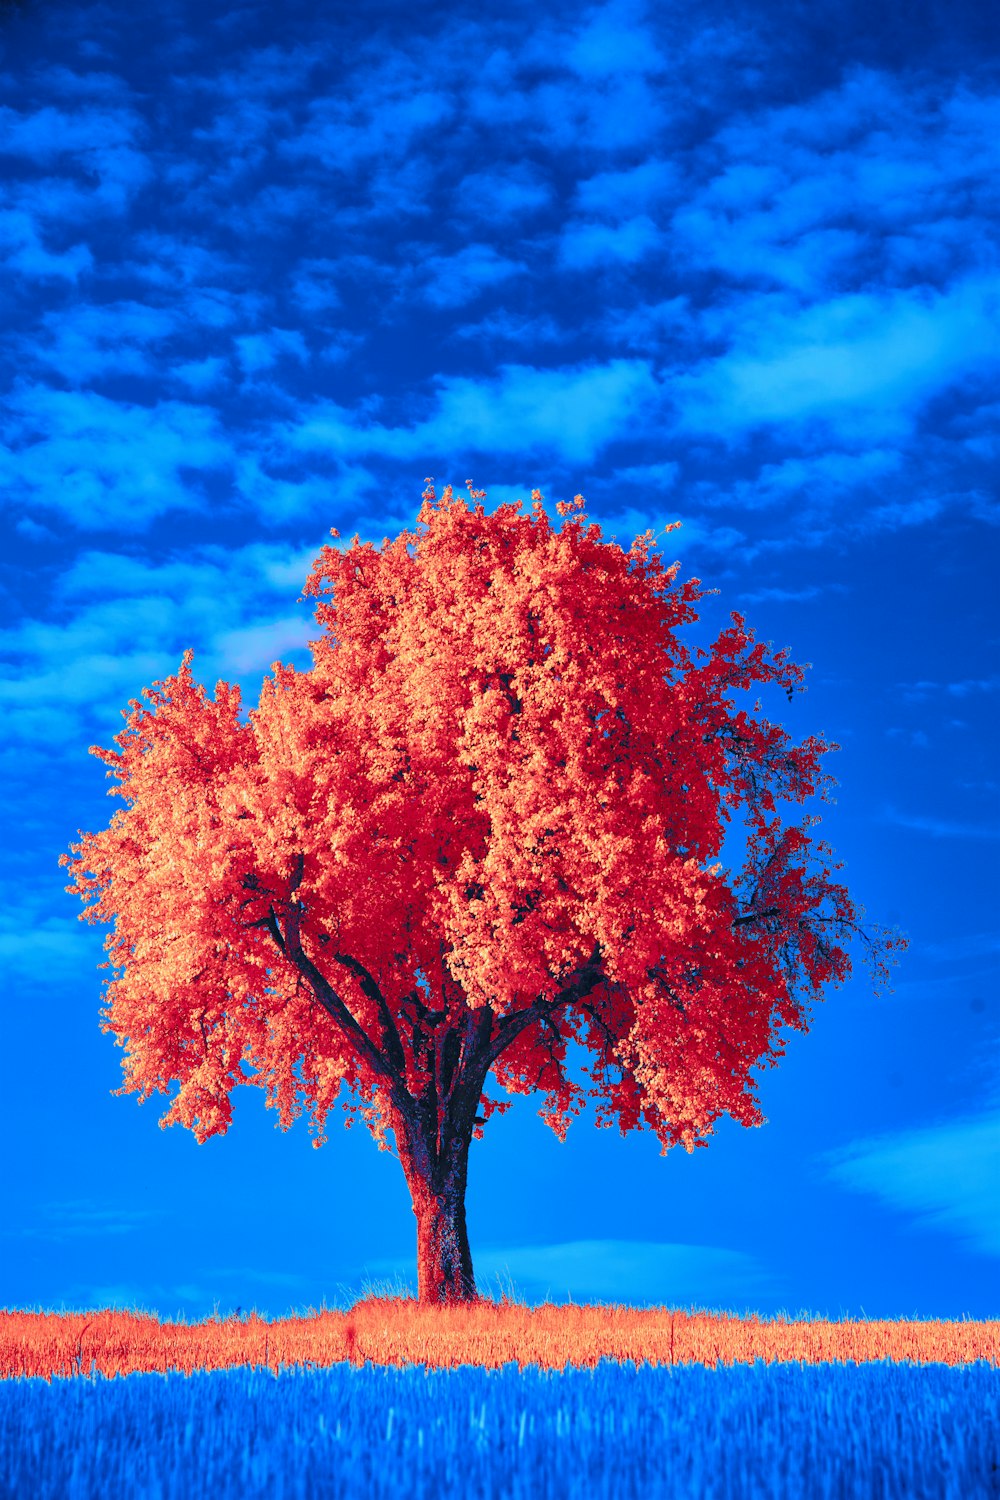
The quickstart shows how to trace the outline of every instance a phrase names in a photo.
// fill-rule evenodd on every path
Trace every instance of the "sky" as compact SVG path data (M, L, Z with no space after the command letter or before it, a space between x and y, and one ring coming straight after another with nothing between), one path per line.
M80 922L58 855L116 810L91 744L111 745L128 702L194 648L197 678L238 682L251 705L276 658L306 669L315 626L299 591L331 527L375 544L415 526L424 480L485 488L487 511L541 489L547 513L579 492L607 541L657 532L665 559L716 590L687 639L707 642L734 611L812 670L780 720L796 740L821 732L842 747L824 763L840 784L821 827L870 922L901 929L910 945L879 998L855 949L855 977L815 1006L809 1034L790 1033L782 1065L755 1075L766 1124L749 1130L723 1117L706 1150L661 1152L652 1134L596 1130L591 1107L559 1142L523 1097L472 1146L467 1211L476 1278L487 1295L829 1318L1000 1317L1000 1012L997 991L998 724L997 489L1000 419L1000 12L975 0L818 4L365 4L8 1L0 9L0 705L4 849L0 936L7 1047L0 1307L134 1307L188 1319L254 1307L269 1316L348 1303L369 1288L415 1292L415 1225L400 1164L334 1113L326 1147L314 1151L304 1121L281 1133L260 1089L240 1087L230 1134L205 1143L157 1123L168 1101L117 1097L122 1055L100 1030L102 931Z

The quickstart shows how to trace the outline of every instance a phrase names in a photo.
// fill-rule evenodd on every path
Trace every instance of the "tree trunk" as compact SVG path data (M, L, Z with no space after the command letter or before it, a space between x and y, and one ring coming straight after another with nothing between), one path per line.
M478 1300L466 1225L465 1205L468 1159L472 1129L467 1134L451 1133L439 1153L422 1141L412 1144L400 1142L400 1156L409 1186L417 1227L418 1299L421 1304L437 1305L469 1303Z

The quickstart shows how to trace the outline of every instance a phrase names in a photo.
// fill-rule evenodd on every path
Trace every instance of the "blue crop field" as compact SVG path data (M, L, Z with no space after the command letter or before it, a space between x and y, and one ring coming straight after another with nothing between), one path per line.
M1000 1369L985 1362L961 1366L899 1363L636 1367L603 1359L595 1368L552 1372L510 1364L497 1371L468 1365L453 1370L371 1365L267 1370L247 1367L193 1373L0 1381L0 1494L22 1500L84 1500L107 1496L165 1500L342 1497L346 1500L427 1500L440 1496L521 1500L651 1500L823 1500L827 1498L974 1500L1000 1494Z

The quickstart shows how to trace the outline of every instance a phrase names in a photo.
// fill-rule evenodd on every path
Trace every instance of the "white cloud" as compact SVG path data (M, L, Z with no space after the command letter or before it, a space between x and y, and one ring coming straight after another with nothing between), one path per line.
M288 431L287 439L291 447L340 455L375 454L383 457L432 459L435 454L506 453L547 450L572 463L590 463L599 450L625 433L641 411L659 397L659 388L646 361L616 359L602 365L581 365L552 370L505 363L496 378L481 380L460 376L438 376L437 411L412 427L360 424L353 414L333 404L317 407L299 426Z
M88 246L82 243L76 244L61 252L51 252L42 243L42 233L33 216L22 209L2 209L0 213L0 253L4 251L7 267L28 277L39 279L61 279L76 282L82 273L90 270L93 265L93 256Z
M913 946L916 954L936 962L951 964L957 962L1000 954L1000 931L963 934L943 943L931 942L919 942Z
M665 64L652 32L639 21L643 7L624 0L592 8L564 55L571 69L587 82L615 78L632 73L639 74L663 72Z
M8 415L1 425L8 446L0 450L0 474L8 506L30 505L58 511L80 529L142 530L153 517L173 509L194 509L202 502L197 490L180 471L214 470L232 463L232 450L214 409L171 400L148 406L110 399L90 390L64 391L21 382L7 399Z
M419 274L426 279L422 288L422 295L431 305L440 308L459 307L472 300L484 290L527 272L527 267L498 252L487 243L473 243L450 255L422 255L419 261Z
M624 467L615 469L609 479L609 484L613 489L622 486L648 489L655 494L674 487L680 472L680 465L672 461L664 461Z
M374 474L362 465L335 461L333 474L308 475L301 479L291 479L270 473L262 459L250 453L243 453L236 460L236 490L251 504L263 527L278 527L312 518L336 521L348 508L352 511L377 488L378 482ZM282 455L275 451L274 458L277 463Z
M872 284L905 285L917 279L941 283L975 267L994 266L989 225L993 216L992 137L996 108L962 110L963 90L933 92L885 73L859 67L849 73L838 87L792 106L782 105L732 118L703 151L689 193L673 221L678 253L699 266L712 265L738 282L768 282L818 296L850 277Z
M833 498L875 483L899 471L904 465L904 456L898 449L873 447L861 452L831 451L787 458L775 463L765 464L755 478L740 483L736 488L736 496L743 503L781 503L790 497L806 493L813 501L816 497Z
M73 384L87 383L95 376L120 373L155 374L156 368L146 346L161 343L176 331L178 320L175 312L126 299L120 299L112 303L83 305L46 313L42 320L51 341L21 339L21 347L28 356L52 367Z
M0 105L0 154L29 160L38 167L66 173L83 171L84 177L53 176L10 185L14 201L46 219L63 217L92 219L97 212L121 213L152 173L152 164L134 142L146 129L140 115L123 105L85 104L69 110L50 105L22 112Z
M857 293L835 298L798 313L777 313L734 342L728 353L675 376L670 389L676 394L681 432L726 431L734 434L760 427L822 422L853 444L904 438L911 431L916 413L923 404L958 381L1000 361L994 330L1000 308L1000 277L969 278L941 293L921 287L883 294Z
M82 107L69 112L47 105L35 111L22 113L5 106L0 106L0 154L28 157L40 162L50 162L62 156L75 154L86 155L129 143L139 126L138 118L125 110L93 107Z
M501 307L477 322L457 325L452 332L454 337L470 341L481 347L496 343L512 343L526 349L567 340L571 335L561 327L550 314L517 314Z
M425 85L420 69L398 53L388 53L379 67L367 69L364 90L344 96L339 93L313 98L307 126L279 142L278 151L293 158L312 158L340 174L372 161L404 157L414 150L415 142L430 131L439 131L455 110L455 99L449 91Z
M37 1221L3 1231L7 1236L59 1240L81 1237L89 1238L125 1234L143 1228L148 1222L165 1216L166 1209L139 1209L116 1206L99 1206L91 1200L75 1200L41 1203L37 1208Z
M599 265L619 263L634 265L660 247L663 237L661 232L647 215L638 215L614 226L603 223L572 221L565 226L560 239L559 258L563 265L574 270L585 270Z
M20 989L32 990L77 980L104 960L102 940L95 932L87 930L76 920L76 914L69 909L64 916L53 916L45 910L40 896L31 902L16 902L8 895L0 912L0 967L11 982L16 981ZM8 827L12 821L9 809L7 815Z
M169 370L169 376L185 385L197 396L201 396L211 390L226 378L226 361L220 357L210 356L199 360L188 361L178 365L172 365Z
M1000 1112L852 1144L820 1155L832 1178L848 1188L874 1196L913 1219L921 1227L938 1229L956 1236L981 1253L1000 1257Z
M273 327L267 330L235 337L237 357L244 374L252 376L275 365L282 355L289 355L304 364L308 362L309 350L301 331Z
M879 817L880 822L929 835L935 838L959 838L992 841L1000 839L1000 825L987 823L964 823L949 819L901 812L890 806L883 809Z
M304 650L309 639L314 639L319 632L314 622L291 616L220 632L214 637L213 650L228 663L230 672L240 674L260 669L261 662L267 657L268 665L277 660L285 660L290 653L299 653Z
M586 214L626 216L645 209L678 191L681 179L678 167L670 161L653 156L630 168L599 172L578 182L575 194L575 205Z
M529 163L516 163L486 172L467 173L453 190L453 199L457 213L462 217L471 216L490 223L511 221L536 212L548 205L552 196L552 190L536 167Z
M766 587L748 592L742 592L737 596L740 603L749 604L761 602L792 603L802 603L821 596L826 591L817 586L808 586L802 589L792 590L776 587Z
M94 550L81 554L52 587L57 608L49 619L24 618L0 633L0 645L11 664L9 675L0 677L0 698L8 743L31 743L36 737L74 757L86 751L86 733L106 738L120 730L119 711L145 686L176 671L185 648L195 649L194 675L211 689L219 678L239 682L249 703L256 703L262 678L278 658L308 668L307 641L318 634L310 603L302 602L292 613L312 562L326 538L318 532L314 548L256 542L238 550L211 546L157 562L137 556ZM66 943L64 927L41 925L38 933L54 954Z

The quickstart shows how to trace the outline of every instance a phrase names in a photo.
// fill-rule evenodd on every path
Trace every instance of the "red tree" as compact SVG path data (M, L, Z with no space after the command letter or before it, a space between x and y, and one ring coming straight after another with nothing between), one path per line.
M807 832L816 817L785 825L775 804L827 793L819 758L834 747L813 736L794 746L782 728L732 705L731 692L776 683L792 698L803 670L759 643L737 614L708 651L688 652L676 631L697 618L699 579L675 585L679 563L663 571L648 531L626 553L584 522L582 497L560 506L561 531L551 529L537 490L530 518L516 505L471 510L448 489L424 491L420 533L320 554L306 584L322 632L307 673L276 663L245 723L238 688L219 681L213 701L192 677L189 650L177 674L131 702L117 752L94 747L127 805L63 857L89 920L111 922L104 1026L126 1050L123 1091L177 1093L160 1124L186 1124L200 1142L229 1128L233 1087L250 1080L264 1087L284 1129L306 1108L321 1146L326 1118L345 1081L381 1150L392 1129L416 1214L420 1301L453 1302L476 1297L464 1206L470 1143L502 1103L483 1092L489 1075L510 1094L545 1091L543 1118L561 1139L588 1096L597 1100L598 1125L650 1126L664 1147L703 1145L719 1115L762 1125L749 1069L781 1056L780 1023L807 1031L803 1002L850 973L843 941L859 927L859 912L832 873L829 848ZM745 860L735 873L719 862L726 826L738 811L745 826ZM589 1048L588 1090L566 1076L568 1039ZM899 936L866 937L879 977Z

